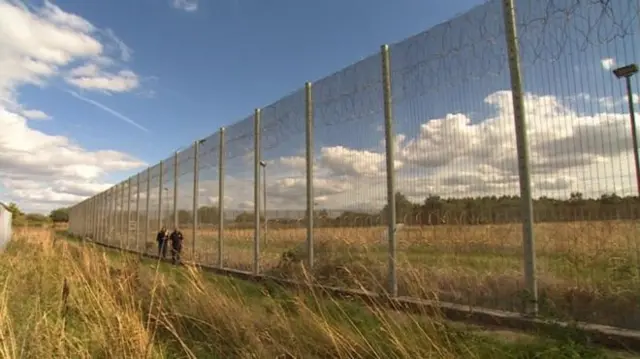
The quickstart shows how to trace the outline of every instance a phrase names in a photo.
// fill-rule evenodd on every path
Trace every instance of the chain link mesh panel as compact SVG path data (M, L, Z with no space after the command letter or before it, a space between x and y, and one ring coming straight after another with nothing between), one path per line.
M206 138L199 147L198 176L199 187L198 196L198 241L196 244L196 250L201 262L210 265L217 265L219 242L219 227L220 223L219 219L220 215L219 210L219 176L220 134L217 133Z
M524 119L529 150L534 215L535 260L540 312L544 315L639 329L640 249L636 240L639 202L630 121L630 106L638 103L639 76L629 78L630 94L625 79L615 77L611 70L638 61L639 5L637 1L569 0L516 0L516 20L524 93L514 92L507 49L502 1L492 0L429 30L390 46L391 112L392 128L385 128L382 55L371 56L312 85L315 261L311 274L325 284L384 290L388 279L388 220L386 132L392 138L397 260L398 294L522 312L525 302L523 263L523 226L525 222L515 122ZM176 206L178 224L188 239L196 228L197 241L186 240L184 254L190 254L190 242L198 262L217 265L220 246L224 267L249 271L254 269L255 189L260 193L260 261L262 271L294 278L301 274L294 264L305 259L306 229L305 93L302 89L261 110L259 136L262 166L254 167L254 115L224 130L224 150L220 149L220 132L200 141L197 202L198 224L193 219L194 148L179 153L177 169L172 156L149 171L150 190L134 211L138 228L145 212L149 225L144 251L157 254L156 233L162 227L172 228ZM104 242L134 248L127 229L127 207L132 207L126 183L120 183L94 200L86 200L70 209L70 230L77 234L97 236L104 220ZM525 105L521 114L512 110L520 101ZM224 171L220 172L219 153L223 153ZM225 179L223 193L218 189L221 177ZM147 188L141 183L132 192ZM175 172L178 192L174 194Z

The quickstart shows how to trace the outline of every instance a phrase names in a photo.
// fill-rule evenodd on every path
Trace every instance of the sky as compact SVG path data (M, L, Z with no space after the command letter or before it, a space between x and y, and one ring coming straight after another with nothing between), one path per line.
M197 194L200 205L218 203L218 130L225 126L225 206L239 211L253 207L254 109L261 108L261 158L266 161L268 206L274 210L301 209L305 203L305 82L311 81L314 115L314 201L326 209L379 209L385 201L385 168L380 45L390 43L397 188L417 202L432 193L445 197L518 194L518 173L512 101L500 1L456 0L441 2L413 0L289 1L212 0L12 1L0 1L0 201L17 202L25 211L46 213L54 208L72 205L104 190L119 207L130 189L112 185L131 180L134 203L139 180L141 206L146 206L147 168L152 167L149 188L150 206L157 210L159 193L173 198L173 153L178 150L178 207L190 209L193 201L193 142L200 139ZM635 194L628 111L623 82L610 74L616 66L638 61L639 6L630 2L580 2L576 0L517 0L516 5L534 196L566 197L575 190L594 197L604 193ZM165 160L162 187L157 162ZM634 90L640 85L634 76Z

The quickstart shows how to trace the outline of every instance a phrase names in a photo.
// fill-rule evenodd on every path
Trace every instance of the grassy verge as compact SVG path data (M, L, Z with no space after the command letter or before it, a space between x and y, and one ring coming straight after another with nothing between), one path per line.
M310 294L296 294L272 285L259 286L254 284L202 273L191 267L177 267L80 244L72 241L54 240L52 231L33 230L15 239L0 257L0 358L311 358L613 358L622 356L569 341L484 331L476 328L449 325L438 318L403 314L352 302L335 301Z

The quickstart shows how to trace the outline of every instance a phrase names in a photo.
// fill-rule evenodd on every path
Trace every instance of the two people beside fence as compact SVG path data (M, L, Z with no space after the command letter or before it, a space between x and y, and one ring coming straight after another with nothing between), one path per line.
M156 240L158 244L158 257L161 257L162 259L166 259L168 241L171 241L171 251L172 263L175 264L180 262L181 256L182 246L184 238L182 232L176 227L170 235L165 227L162 227L160 231L157 234Z

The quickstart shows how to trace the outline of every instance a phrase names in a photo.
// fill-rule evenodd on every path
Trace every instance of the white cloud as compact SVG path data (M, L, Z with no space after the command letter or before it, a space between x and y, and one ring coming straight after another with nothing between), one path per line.
M74 30L78 30L82 32L90 32L94 30L93 25L84 19L76 15L65 12L50 2L46 0L44 2L44 6L38 11L41 16L56 25Z
M38 110L25 110L21 112L23 116L29 119L36 120L44 120L51 119L51 117L42 111Z
M611 58L605 58L601 60L601 65L605 70L609 70L613 69L616 63L615 59Z
M449 114L441 118L427 119L416 129L414 137L399 133L396 145L397 189L416 201L422 201L429 194L454 197L488 195L517 195L519 191L515 133L512 114L511 95L509 91L498 91L488 96L484 102L495 108L495 114L473 123L467 115L460 113ZM606 192L615 192L622 195L633 193L631 144L627 114L606 112L592 115L580 115L554 97L528 94L525 98L526 117L529 127L531 170L535 196L565 197L572 191L579 191L588 196L597 196ZM316 160L315 201L324 208L348 209L360 206L372 209L383 207L386 196L384 156L382 152L350 148L346 146L323 147ZM270 180L267 189L271 208L303 208L305 203L304 157L286 156L276 163L281 167L270 172L286 173L288 168L295 171L293 176ZM242 195L228 190L224 193L242 201Z
M615 98L611 96L603 97L598 99L598 103L602 108L603 110L608 111L624 112L628 111L628 95L625 95L621 98ZM632 97L634 104L640 104L640 99L639 95L634 93Z
M131 59L131 50L110 30L102 31L78 15L69 13L48 1L35 10L9 2L0 0L0 129L0 180L9 200L15 201L27 211L47 211L57 206L71 204L110 186L103 180L107 174L114 171L128 171L144 166L143 162L124 153L109 150L89 151L83 148L67 137L45 133L31 128L29 119L38 120L51 119L50 115L38 108L28 108L18 100L21 86L29 84L42 86L55 77L67 73L69 83L82 88L113 92L123 92L138 87L137 74L125 69L104 70L116 66L113 55L123 60Z
M193 12L197 10L198 8L198 0L171 0L172 1L171 3L174 8L183 10L189 12Z
M121 70L116 73L111 73L100 68L95 64L88 64L72 69L65 78L66 82L79 88L87 90L103 90L109 92L127 92L138 87L140 83L138 76L130 70Z
M483 100L494 110L473 121L465 113L452 113L439 118L426 119L408 128L401 118L395 119L404 131L396 136L396 188L415 202L421 202L430 194L451 197L517 195L519 191L518 166L511 95L510 91L496 91ZM573 191L581 191L586 197L615 192L622 195L634 194L632 151L627 113L606 112L583 116L553 96L528 94L524 97L529 139L532 183L535 196L566 197ZM350 148L347 144L320 147L314 162L314 201L316 208L342 210L376 211L384 206L386 199L386 163L382 148L376 149ZM303 156L286 155L268 161L267 194L269 211L278 211L278 217L302 218L306 200L305 160ZM253 208L254 190L251 156L242 156L235 164L242 163L241 169L228 163L225 184L225 206L228 215ZM217 205L218 183L215 169L201 170L199 201L201 205ZM192 183L187 173L179 182L179 208L191 209ZM599 101L591 96L578 96L572 101ZM367 134L379 139L383 135L372 128ZM290 148L288 153L299 153L298 149Z

